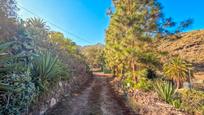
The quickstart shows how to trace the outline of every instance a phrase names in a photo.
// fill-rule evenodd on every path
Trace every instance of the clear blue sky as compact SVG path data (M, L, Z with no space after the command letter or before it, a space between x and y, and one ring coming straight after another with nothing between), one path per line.
M17 2L26 8L30 10L42 18L51 22L63 28L67 31L64 31L60 30L55 27L50 25L53 30L59 31L64 33L66 37L70 38L78 44L81 45L94 44L99 42L104 44L105 34L105 30L107 27L109 22L109 18L106 14L106 10L111 6L111 0L17 0ZM159 0L162 4L164 8L163 10L166 16L171 16L177 21L181 21L188 18L194 18L194 25L188 30L195 30L204 28L204 16L203 11L204 0ZM22 18L25 19L29 17L33 17L33 15L25 11L26 10L21 9L19 13ZM73 33L79 36L83 39L86 39L86 41L77 38L67 33L68 31Z

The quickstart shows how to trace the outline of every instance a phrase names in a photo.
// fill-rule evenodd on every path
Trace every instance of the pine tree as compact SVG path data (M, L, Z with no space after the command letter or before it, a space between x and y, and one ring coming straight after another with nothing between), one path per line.
M111 20L110 25L106 33L106 46L105 50L106 58L107 63L112 70L118 74L118 73L123 74L125 70L126 71L130 71L133 79L137 79L136 76L137 71L141 69L144 65L148 64L144 62L150 61L154 61L153 62L156 60L147 60L150 58L146 58L144 57L151 53L149 52L154 52L154 48L151 47L153 42L153 41L157 35L157 30L158 32L159 28L158 24L162 15L161 10L160 4L155 0L116 0L118 1L114 1L115 9L115 13L111 16Z

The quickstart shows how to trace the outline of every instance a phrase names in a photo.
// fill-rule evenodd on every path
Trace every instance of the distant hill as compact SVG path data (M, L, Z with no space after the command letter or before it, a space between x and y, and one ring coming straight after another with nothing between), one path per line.
M89 45L81 47L80 50L81 54L85 57L86 61L90 66L90 67L94 68L98 68L102 67L102 66L104 62L103 55L103 51L105 46L102 44L99 43L94 45Z
M192 63L196 71L196 75L200 78L204 80L204 30L197 30L199 31L194 31L190 32L182 33L180 37L178 38L174 38L166 40L163 40L161 43L160 41L159 47L158 45L159 50L163 51L167 51L168 52L172 55L178 55L184 59Z
M104 44L98 43L97 44L91 45L81 46L81 48L93 47L97 47L104 48L106 46Z

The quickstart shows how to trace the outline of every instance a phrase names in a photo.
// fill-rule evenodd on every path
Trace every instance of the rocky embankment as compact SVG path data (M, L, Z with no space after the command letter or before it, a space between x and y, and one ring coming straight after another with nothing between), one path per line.
M168 104L160 99L156 92L152 91L144 92L146 91L136 90L135 89L134 93L129 93L128 95L124 96L124 94L119 85L120 83L120 82L119 78L116 78L111 81L111 83L112 85L115 90L115 93L116 91L118 95L122 95L120 96L125 98L124 99L128 107L136 113L136 114L141 115L186 115L188 114L184 112L176 109L176 108Z

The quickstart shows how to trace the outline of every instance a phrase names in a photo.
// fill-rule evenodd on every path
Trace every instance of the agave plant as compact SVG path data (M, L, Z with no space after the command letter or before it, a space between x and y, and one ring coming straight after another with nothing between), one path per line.
M32 71L33 79L36 84L36 85L40 87L40 90L45 90L43 89L47 90L47 86L51 83L48 83L55 79L58 79L63 70L61 66L60 67L60 62L58 58L59 57L53 56L48 52L45 53L43 54L44 53L39 53L38 55L34 57Z
M172 84L173 83L167 82L156 82L156 85L155 83L154 88L157 93L162 99L168 103L170 103L172 101L173 97L173 96L175 93L175 89Z

